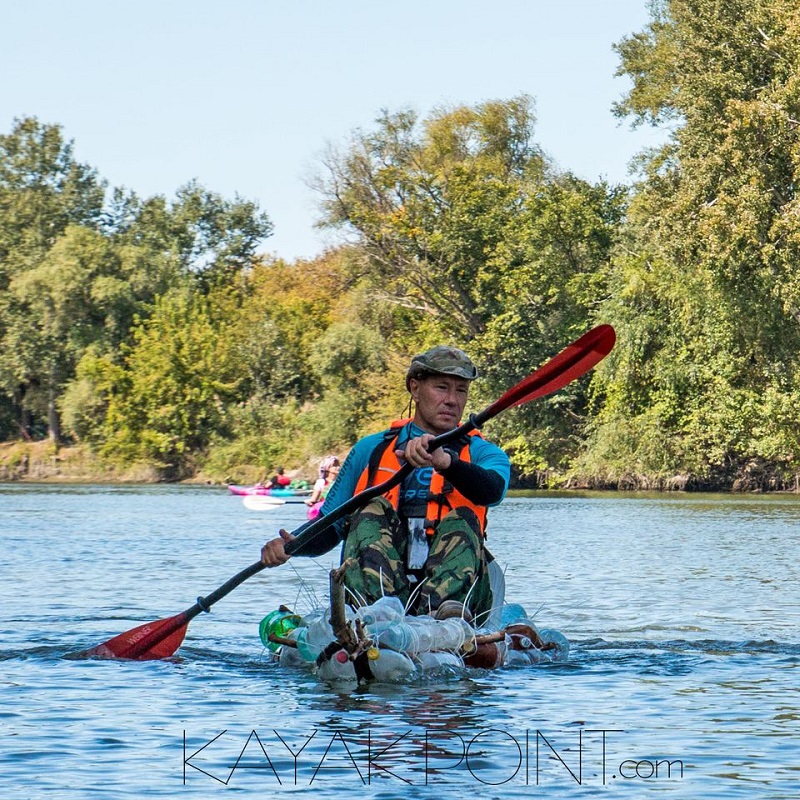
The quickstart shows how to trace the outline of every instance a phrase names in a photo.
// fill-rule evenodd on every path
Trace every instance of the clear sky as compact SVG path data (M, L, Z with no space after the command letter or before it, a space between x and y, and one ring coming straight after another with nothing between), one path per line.
M627 80L613 77L619 62L611 44L643 28L649 18L644 0L224 0L0 0L0 133L10 132L14 118L31 115L63 127L66 138L74 140L77 159L93 166L112 186L126 186L142 196L173 193L191 178L226 197L255 200L274 222L275 230L262 249L286 258L311 257L336 240L312 227L318 215L315 196L307 186L328 143L344 144L354 128L369 129L380 109L414 108L423 116L440 104L470 104L527 93L535 99L537 122L534 139L557 164L589 180L628 181L627 164L636 152L663 141L663 133L646 128L635 131L612 116L610 107L628 88Z

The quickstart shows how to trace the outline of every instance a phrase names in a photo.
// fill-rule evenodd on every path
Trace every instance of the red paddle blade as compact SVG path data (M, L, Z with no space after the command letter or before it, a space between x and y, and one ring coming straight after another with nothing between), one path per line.
M539 397L550 394L564 387L587 372L604 358L613 349L616 339L614 328L605 324L596 327L579 338L527 378L509 390L485 411L487 420L502 411Z
M74 658L118 658L140 660L152 660L170 657L177 651L184 639L188 625L185 612L173 617L144 624L116 636L104 643L82 652L70 655Z

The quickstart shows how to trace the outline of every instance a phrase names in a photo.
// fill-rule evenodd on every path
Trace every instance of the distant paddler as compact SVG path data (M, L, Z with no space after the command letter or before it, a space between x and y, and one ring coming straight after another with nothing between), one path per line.
M258 483L256 484L256 488L274 489L290 487L291 479L285 475L285 471L283 466L279 466L272 477L268 477L269 473Z
M341 464L338 457L334 455L329 455L322 459L319 466L319 476L313 487L311 495L304 502L309 506L308 517L311 521L319 516L323 504L330 490L333 483L337 478L341 468Z

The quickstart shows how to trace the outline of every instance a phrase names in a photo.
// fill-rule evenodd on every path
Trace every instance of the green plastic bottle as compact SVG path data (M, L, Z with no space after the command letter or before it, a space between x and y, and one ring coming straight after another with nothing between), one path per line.
M271 634L279 636L283 638L287 638L290 632L302 624L302 618L298 615L288 611L274 610L265 616L261 621L259 627L259 636L264 646L273 652L277 652L281 645L268 639Z

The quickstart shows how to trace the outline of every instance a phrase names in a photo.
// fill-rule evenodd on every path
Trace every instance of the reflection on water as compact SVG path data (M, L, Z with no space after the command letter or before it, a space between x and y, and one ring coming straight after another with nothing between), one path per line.
M145 663L70 661L62 657L143 622L176 614L256 559L261 543L280 527L295 528L303 522L303 507L285 506L273 512L247 512L239 499L207 487L0 486L0 537L4 550L0 578L1 779L4 797L208 797L214 790L251 798L309 788L322 798L352 791L374 797L458 797L475 790L493 797L528 797L539 790L560 797L593 797L600 791L637 799L655 791L686 798L796 797L797 696L800 619L798 595L800 497L557 495L510 498L490 516L489 547L506 569L507 599L524 604L541 625L563 630L573 642L571 662L497 672L445 673L386 686L323 686L308 674L281 668L266 658L257 636L258 620L282 602L304 612L325 600L327 573L336 556L302 560L257 575L191 624L184 646L171 661Z

